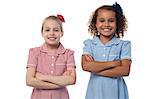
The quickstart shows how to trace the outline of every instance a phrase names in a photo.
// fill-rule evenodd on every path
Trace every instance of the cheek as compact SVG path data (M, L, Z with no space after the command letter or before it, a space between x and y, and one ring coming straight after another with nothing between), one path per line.
M97 22L96 21L95 27L98 28L99 28L100 24Z
M111 23L110 26L114 28L115 30L117 26L116 23Z
M46 38L46 35L42 33L41 36L44 38Z
M43 33L40 35L44 38L45 37Z
M115 22L114 27L115 31L117 27L116 23Z
M44 37L44 35L45 34L41 33L41 36Z
M57 36L57 40L60 40L61 36L61 34L58 34Z
M117 22L114 22L113 25L116 29L117 26Z
M95 24L95 26L98 32L102 31L101 30L101 24Z
M100 22L96 22L95 27L98 29L104 25Z

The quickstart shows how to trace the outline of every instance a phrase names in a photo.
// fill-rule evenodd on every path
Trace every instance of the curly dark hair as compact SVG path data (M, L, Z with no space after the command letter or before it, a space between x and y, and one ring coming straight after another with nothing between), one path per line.
M98 14L98 11L102 9L109 10L115 12L116 14L117 23L116 24L117 26L115 35L118 39L119 38L124 36L124 31L128 30L127 29L127 21L124 15L123 14L122 12L121 14L117 12L113 6L107 5L103 5L105 6L102 6L96 9L92 15L88 23L88 31L89 31L91 35L96 36L98 35L98 31L95 25L96 23L97 18Z

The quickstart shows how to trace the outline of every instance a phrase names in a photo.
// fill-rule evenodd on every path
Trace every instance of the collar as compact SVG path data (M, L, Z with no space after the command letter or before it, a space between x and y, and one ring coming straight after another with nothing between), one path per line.
M56 52L56 56L57 55L65 53L66 50L60 42L57 50ZM41 47L40 45L40 51L43 52L48 53L48 50L45 42Z
M102 42L99 38L100 37L94 37L93 40L94 45L95 44L99 44L101 46L110 46L119 44L120 40L121 39L117 38L114 36L108 43L104 44Z

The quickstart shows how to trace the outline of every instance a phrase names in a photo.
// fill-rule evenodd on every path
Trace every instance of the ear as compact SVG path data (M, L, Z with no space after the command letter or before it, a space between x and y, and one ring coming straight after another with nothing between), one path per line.
M62 32L60 35L60 37L62 37L64 33Z

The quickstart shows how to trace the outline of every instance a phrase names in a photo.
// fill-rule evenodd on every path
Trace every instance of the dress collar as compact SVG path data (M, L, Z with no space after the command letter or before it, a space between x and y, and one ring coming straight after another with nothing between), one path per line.
M56 56L57 55L65 53L66 50L60 42L57 50L56 52ZM48 53L48 50L46 44L45 43L41 46L40 47L40 51L47 53Z
M110 46L114 45L119 44L120 40L119 38L113 37L108 43L104 44L102 42L99 38L100 37L94 37L93 40L94 45L95 44L99 44L101 46Z

